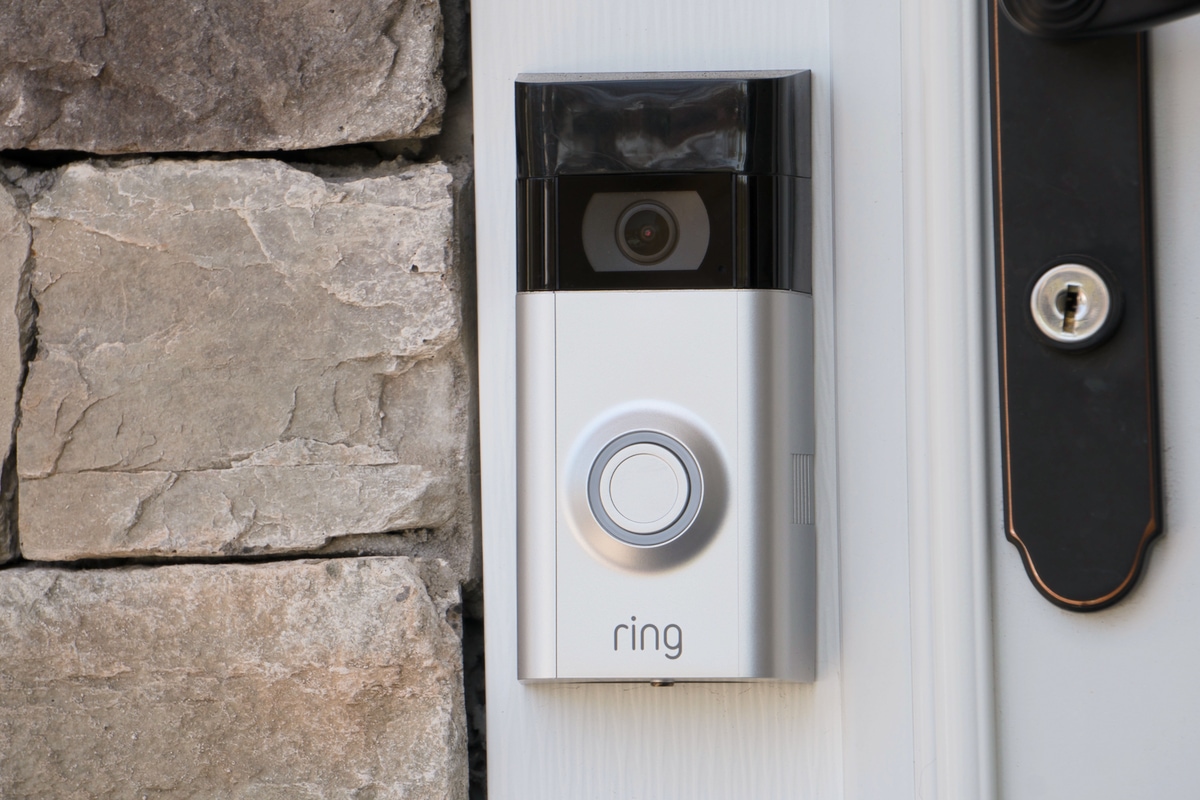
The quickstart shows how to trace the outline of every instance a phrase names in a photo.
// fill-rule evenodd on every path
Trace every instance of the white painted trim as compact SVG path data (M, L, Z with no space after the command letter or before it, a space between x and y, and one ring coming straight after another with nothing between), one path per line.
M978 13L960 0L573 0L476 0L472 7L476 169L482 496L486 606L489 785L491 799L844 800L972 799L993 797L984 432L984 301L981 164ZM817 438L816 468L820 615L818 680L815 684L681 685L665 690L636 685L522 685L516 681L514 193L513 79L518 72L788 68L811 67L814 75L814 282ZM934 320L923 311L945 304L953 309Z
M843 796L837 530L833 279L828 0L675 0L669 3L640 0L476 0L472 5L472 39L478 274L481 471L486 621L488 756L489 797L493 800L626 800L634 797L661 800L751 800L836 799ZM814 279L817 441L816 471L819 580L818 680L814 683L680 684L667 690L635 684L521 684L516 680L515 437L515 145L513 129L513 80L519 72L775 69L811 68L814 76ZM895 65L882 64L876 70L895 72Z
M901 151L900 2L840 0L830 6L833 161L834 296L836 352L837 510L840 601L843 756L844 800L912 800L914 793L911 653L909 604L905 365L902 156ZM819 458L827 458L823 429L818 428Z
M903 91L904 232L910 572L916 796L941 800L996 797L996 782L989 570L988 478L985 327L989 321L985 242L983 100L981 4L956 0L905 0L902 7Z

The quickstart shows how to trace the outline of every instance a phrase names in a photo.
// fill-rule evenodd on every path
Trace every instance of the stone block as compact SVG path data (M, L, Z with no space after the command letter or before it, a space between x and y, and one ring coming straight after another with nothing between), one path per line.
M11 474L10 462L6 460L12 448L17 410L17 395L22 372L22 324L27 325L29 312L26 292L21 289L23 272L30 253L30 229L16 189L0 179L0 564L17 556L17 545L11 519L11 503L15 486L15 476Z
M21 549L34 560L156 556L220 556L316 550L339 538L408 530L438 540L443 555L464 575L474 560L474 427L471 372L464 354L463 291L457 256L455 204L460 181L444 164L389 166L382 170L317 174L270 160L203 162L163 160L114 166L78 162L65 168L30 208L35 257L29 282L38 307L36 357L29 363L18 440Z
M243 151L315 148L356 142L423 137L437 133L446 93L441 83L442 21L438 0L341 0L325 4L296 0L197 0L185 4L144 0L47 0L0 3L0 149L69 149L102 154L177 151Z
M460 647L454 594L429 593L420 565L404 557L286 561L248 565L200 564L84 570L23 566L0 571L0 787L0 797L111 798L376 798L466 800L467 770Z

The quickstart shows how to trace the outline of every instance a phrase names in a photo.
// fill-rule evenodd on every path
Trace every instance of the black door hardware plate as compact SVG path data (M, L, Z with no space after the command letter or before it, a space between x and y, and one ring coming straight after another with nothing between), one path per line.
M992 121L999 353L1006 536L1019 550L1030 579L1047 599L1064 608L1079 611L1101 609L1121 599L1135 584L1152 540L1162 532L1151 251L1146 35L1140 34L1056 41L1036 38L1019 31L991 0Z

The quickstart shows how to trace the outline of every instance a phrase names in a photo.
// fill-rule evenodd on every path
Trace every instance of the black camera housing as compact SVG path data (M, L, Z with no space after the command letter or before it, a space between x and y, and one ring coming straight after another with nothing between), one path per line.
M518 291L633 289L780 289L811 293L811 75L809 71L521 75L516 84L518 163ZM636 259L619 240L627 213L639 203L660 206L675 238L660 258ZM601 241L611 227L612 242Z

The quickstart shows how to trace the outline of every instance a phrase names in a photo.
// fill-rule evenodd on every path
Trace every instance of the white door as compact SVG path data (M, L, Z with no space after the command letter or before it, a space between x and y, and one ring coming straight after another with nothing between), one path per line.
M1157 282L1161 427L1165 534L1154 545L1137 587L1115 607L1089 614L1072 613L1049 604L1030 585L1015 549L997 533L992 536L995 603L995 672L1001 797L1013 800L1200 797L1200 516L1200 361L1197 357L1200 286L1200 87L1200 17L1157 28L1150 37L1156 278Z

